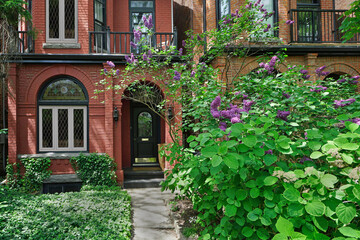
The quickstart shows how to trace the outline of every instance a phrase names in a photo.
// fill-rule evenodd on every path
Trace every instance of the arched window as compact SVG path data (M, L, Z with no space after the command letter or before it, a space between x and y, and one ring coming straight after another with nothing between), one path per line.
M74 151L76 152L88 150L88 96L85 88L80 81L67 76L63 76L49 81L44 85L39 93L38 100L38 147L39 152L59 151L62 152Z

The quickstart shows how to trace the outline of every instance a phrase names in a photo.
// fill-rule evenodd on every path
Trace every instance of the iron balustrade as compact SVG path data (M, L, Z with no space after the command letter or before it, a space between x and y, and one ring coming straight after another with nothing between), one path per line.
M309 9L293 9L289 11L291 20L295 21L290 27L290 38L291 42L296 43L340 43L343 41L342 36L344 35L339 28L344 18L341 18L347 10L331 10ZM346 42L350 43L358 43L360 39L360 35L356 34L353 38Z
M93 31L89 32L89 53L114 54L123 54L138 53L140 46L136 48L132 47L130 43L131 41L134 42L134 32L111 32L109 28L105 31ZM150 45L159 51L162 50L169 50L171 46L177 47L177 33L175 28L174 33L165 33L155 32L151 36L146 33L142 33L142 38L146 39L141 41L141 45Z
M5 35L1 36L0 39L0 53L12 54L17 53L32 53L34 50L34 41L31 34L27 31L17 31L13 32L13 33L15 37L11 40L7 39L6 39ZM13 41L12 40L15 40L15 42Z

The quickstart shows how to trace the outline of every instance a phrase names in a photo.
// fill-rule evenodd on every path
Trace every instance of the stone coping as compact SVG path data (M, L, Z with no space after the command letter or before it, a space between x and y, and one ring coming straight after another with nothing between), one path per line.
M29 154L19 154L17 155L18 159L33 158L44 158L48 157L51 159L71 159L69 158L80 156L78 155L83 154L84 156L88 156L91 154L89 153L59 153L49 152L51 153L47 153ZM105 153L97 153L95 154L101 155L105 155Z
M59 175L51 175L49 178L45 179L43 183L45 184L60 183L82 183L82 180L76 175L78 174L61 174Z

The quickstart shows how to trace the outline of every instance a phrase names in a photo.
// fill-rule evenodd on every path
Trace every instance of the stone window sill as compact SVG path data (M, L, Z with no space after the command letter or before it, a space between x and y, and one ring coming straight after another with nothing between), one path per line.
M80 49L81 47L80 43L43 43L43 48L46 49Z
M80 155L80 153L59 153L49 152L51 153L47 153L29 154L20 154L18 155L18 159L33 158L44 158L48 157L51 159L69 159L73 157L76 157ZM89 156L91 154L89 153L81 153L85 156ZM105 153L96 153L99 155L105 155Z

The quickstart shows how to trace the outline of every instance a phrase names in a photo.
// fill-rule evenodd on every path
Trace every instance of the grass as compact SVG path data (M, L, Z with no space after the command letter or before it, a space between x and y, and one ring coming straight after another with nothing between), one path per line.
M83 188L81 192L75 192L56 194L52 194L32 195L20 193L9 189L0 185L0 239L61 239L104 239L108 240L115 239L131 239L131 213L130 196L124 191L117 187L111 187Z

